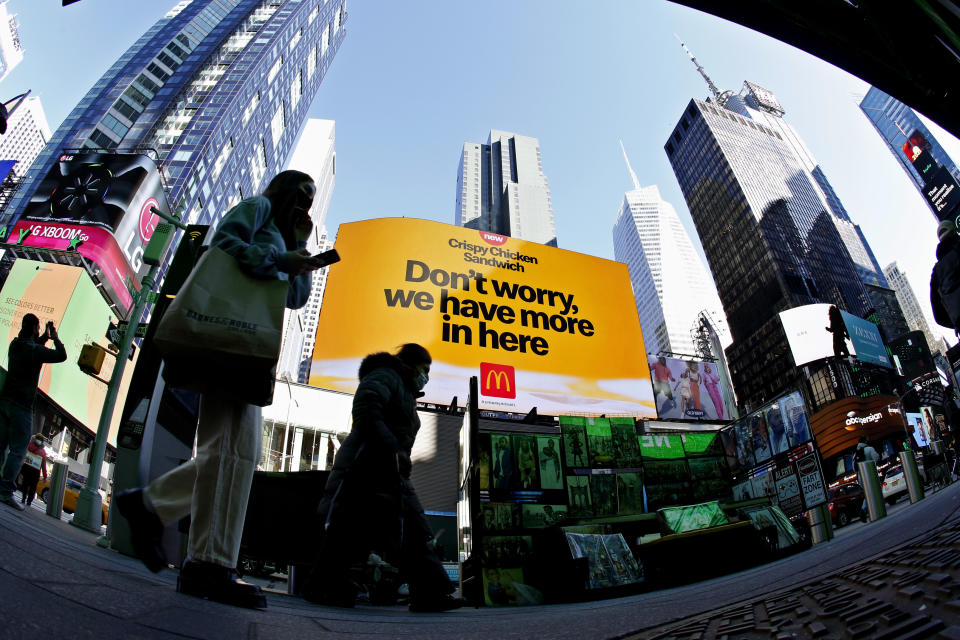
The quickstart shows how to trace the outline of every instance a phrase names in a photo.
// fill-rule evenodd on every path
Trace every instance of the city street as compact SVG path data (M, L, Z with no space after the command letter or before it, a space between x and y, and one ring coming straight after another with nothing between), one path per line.
M547 638L690 637L694 629L704 637L721 637L723 628L729 637L842 637L846 616L862 607L884 611L873 618L879 633L911 619L913 628L928 630L919 636L900 631L884 637L933 637L933 626L952 637L960 620L953 602L960 589L960 483L956 483L913 505L901 500L880 522L856 523L839 530L835 539L800 554L743 572L677 588L610 600L520 608L469 608L442 614L409 614L404 608L359 606L354 611L316 606L297 598L269 592L266 611L244 610L176 594L174 571L151 575L138 561L96 546L97 536L48 517L35 508L23 513L0 508L0 552L4 558L0 576L0 591L6 603L0 618L5 637L176 638L296 638L336 635L414 636L425 638L529 637L532 632ZM687 629L672 636L670 630L680 625ZM872 631L855 637L875 637Z

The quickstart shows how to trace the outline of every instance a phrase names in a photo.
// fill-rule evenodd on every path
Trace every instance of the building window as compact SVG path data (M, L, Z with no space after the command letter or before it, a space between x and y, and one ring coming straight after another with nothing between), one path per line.
M112 105L113 109L132 122L136 120L140 112L138 111L128 103L123 100L119 99Z
M155 95L160 88L158 85L141 73L137 78L136 81L138 83L144 88L151 93Z
M295 76L291 85L291 108L295 109L302 95L302 87L303 73L300 69Z
M180 66L180 63L175 60L170 56L163 52L162 52L157 55L157 59L173 72Z
M107 114L101 121L101 125L112 131L121 138L126 134L129 128L111 115Z
M283 57L284 56L280 56L275 62L270 69L267 76L267 82L270 83L274 80L284 62Z
M285 111L284 104L282 100L276 112L271 121L271 130L273 143L275 148L277 147L285 127Z
M109 149L113 149L117 147L118 142L115 142L99 130L94 130L88 139L94 144L96 148Z
M147 67L147 71L155 77L162 82L166 82L166 80L170 78L170 74L163 70L160 66L153 62L151 62Z
M252 97L250 102L244 111L242 118L242 122L245 126L246 124L253 114L260 101L261 98L259 90Z
M131 86L124 91L123 95L131 99L132 102L145 109L151 100L140 91Z

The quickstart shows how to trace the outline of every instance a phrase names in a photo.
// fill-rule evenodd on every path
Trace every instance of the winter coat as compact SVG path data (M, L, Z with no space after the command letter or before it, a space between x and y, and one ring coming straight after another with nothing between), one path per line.
M960 328L960 237L955 233L950 233L938 244L936 252L937 260L931 275L930 292L931 304L935 321L942 326L956 329Z
M369 355L362 361L359 371L360 382L354 397L352 412L353 422L351 431L339 449L318 510L321 520L325 520L334 501L338 502L336 517L348 517L352 509L380 509L399 517L400 511L423 514L410 480L411 466L411 452L420 424L416 409L416 398L422 395L413 384L416 372L393 355L382 352ZM341 497L349 503L341 513L339 506ZM385 521L393 517L384 512Z

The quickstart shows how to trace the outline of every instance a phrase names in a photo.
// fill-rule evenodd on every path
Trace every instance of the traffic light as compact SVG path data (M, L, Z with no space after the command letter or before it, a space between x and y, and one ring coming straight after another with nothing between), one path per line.
M84 373L94 376L98 376L101 370L106 352L104 348L96 343L83 345L81 349L80 355L78 359L78 366Z

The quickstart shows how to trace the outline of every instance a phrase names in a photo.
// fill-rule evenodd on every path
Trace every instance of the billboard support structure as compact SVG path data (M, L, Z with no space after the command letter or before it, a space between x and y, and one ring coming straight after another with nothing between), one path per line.
M102 509L102 500L98 490L101 472L109 431L110 424L128 354L133 343L138 327L137 322L130 322L124 332L109 383L91 453L86 483L79 493L72 524L99 534ZM142 285L135 298L130 318L137 319L142 317L147 305L155 300L155 278L160 265L158 261L151 264L148 273L142 278ZM171 218L153 206L152 211L174 226L184 231L187 227L179 219L180 209ZM169 242L171 234L155 233L156 242ZM109 541L102 539L98 544L109 547Z

